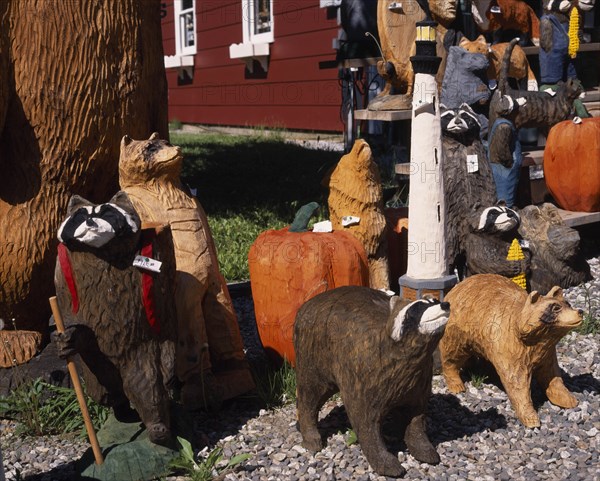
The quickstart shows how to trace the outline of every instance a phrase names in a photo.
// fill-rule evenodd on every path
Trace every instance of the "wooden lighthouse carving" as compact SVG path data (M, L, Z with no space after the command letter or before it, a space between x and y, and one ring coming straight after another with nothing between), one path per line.
M444 190L442 172L442 146L438 88L435 76L442 58L436 56L435 23L429 19L417 23L416 54L411 60L415 74L414 91L412 105L411 152L407 273L399 279L402 298L413 299L419 298L426 293L441 299L455 282L455 277L448 274L446 261L445 242L445 217Z

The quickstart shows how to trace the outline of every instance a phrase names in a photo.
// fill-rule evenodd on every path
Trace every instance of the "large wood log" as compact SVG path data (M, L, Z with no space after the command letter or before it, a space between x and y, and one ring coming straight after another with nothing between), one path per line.
M71 194L79 194L95 202L105 201L118 189L119 142L124 132L145 139L154 131L168 135L166 87L158 0L102 0L93 2L78 0L63 2L28 0L3 0L0 4L0 260L0 317L8 321L14 318L17 328L45 332L48 323L49 307L46 299L53 294L52 272L55 260L57 230Z

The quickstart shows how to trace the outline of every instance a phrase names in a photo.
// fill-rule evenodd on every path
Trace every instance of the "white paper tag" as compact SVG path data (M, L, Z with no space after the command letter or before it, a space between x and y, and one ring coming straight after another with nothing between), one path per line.
M490 8L490 12L496 14L500 14L501 12L501 8L498 6L493 6Z
M529 241L524 239L520 239L522 240L519 240L520 247L523 249L529 249L530 247Z
M150 271L159 273L162 265L162 262L151 258L139 255L136 256L133 262L133 266Z
M343 227L346 227L354 225L358 225L360 222L360 217L356 216L343 216L342 219L341 223Z
M319 232L324 233L328 233L333 231L331 221L328 220L324 221L318 222L313 225L313 232L317 233Z
M470 173L474 173L478 171L478 156L475 154L468 154L467 157L467 172Z

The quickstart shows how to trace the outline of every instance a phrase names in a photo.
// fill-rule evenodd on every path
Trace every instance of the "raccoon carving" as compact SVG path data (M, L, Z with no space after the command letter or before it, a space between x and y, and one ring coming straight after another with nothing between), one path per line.
M121 187L128 194L142 221L166 223L170 225L174 242L177 267L176 301L178 321L177 374L183 385L181 396L183 404L192 409L208 404L213 405L252 389L254 385L245 357L237 320L225 280L219 270L216 249L204 210L196 199L191 196L180 180L180 174L183 157L179 148L153 134L148 140L135 141L127 136L122 139L119 166L119 179Z
M523 259L508 259L508 255L514 241L519 241L518 228L520 224L520 218L517 212L506 207L503 202L499 202L495 206L480 208L470 215L470 231L466 241L466 260L468 275L481 274L498 274L510 278L529 274L530 268L531 255L526 249L522 249Z
M303 446L315 452L324 446L317 428L318 410L331 395L340 392L348 416L366 457L374 471L384 476L401 476L406 472L396 457L387 450L382 435L382 423L387 414L396 411L409 423L404 438L410 453L420 461L434 464L439 462L439 456L429 441L425 431L425 409L430 396L433 365L432 355L444 330L448 317L449 305L432 299L409 302L366 287L348 286L327 291L307 301L297 313L294 331L294 344L296 359L298 423L303 439Z
M55 273L55 283L58 303L67 329L64 334L55 333L54 338L61 357L79 353L81 369L88 393L96 402L113 407L117 418L128 417L130 401L134 406L154 443L164 444L170 442L169 399L167 385L173 382L176 333L176 318L174 297L175 261L172 242L168 227L141 231L139 219L125 193L120 192L107 204L96 206L77 196L71 198L68 209L68 218L60 228L59 239L62 243ZM144 246L151 246L152 258L162 262L159 274L145 273L132 265L135 257Z
M529 294L509 280L499 275L484 274L470 277L453 288L446 298L452 304L452 311L440 346L443 374L450 392L457 393L466 390L459 372L471 356L479 356L491 362L496 370L518 419L526 426L531 428L540 426L539 417L533 406L530 391L533 376L552 403L562 408L574 408L577 404L577 400L564 385L557 360L555 346L564 335L581 324L582 310L573 310L563 298L561 288L554 286L545 297L534 291Z
M496 200L496 192L491 169L485 150L480 139L481 119L466 103L455 109L447 109L444 105L440 106L441 116L443 156L442 171L444 183L447 214L446 250L448 265L451 272L456 269L463 275L466 259L466 241L469 234L469 216L474 205L493 205Z

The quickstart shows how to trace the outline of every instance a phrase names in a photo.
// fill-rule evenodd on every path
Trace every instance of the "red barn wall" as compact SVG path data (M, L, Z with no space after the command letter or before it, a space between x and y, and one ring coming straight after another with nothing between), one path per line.
M169 92L169 118L189 123L241 126L262 126L321 131L341 131L343 126L340 120L341 92L337 77L337 69L319 69L319 62L335 59L332 41L338 34L336 18L328 19L326 9L319 8L319 0L274 0L274 42L270 44L269 70L259 75L255 67L255 75L249 74L242 60L229 58L229 45L242 42L242 13L241 0L196 0L196 14L197 52L195 59L193 78L186 85L179 81L177 69L167 69ZM173 4L172 0L163 3L163 41L165 55L175 55L175 41Z

